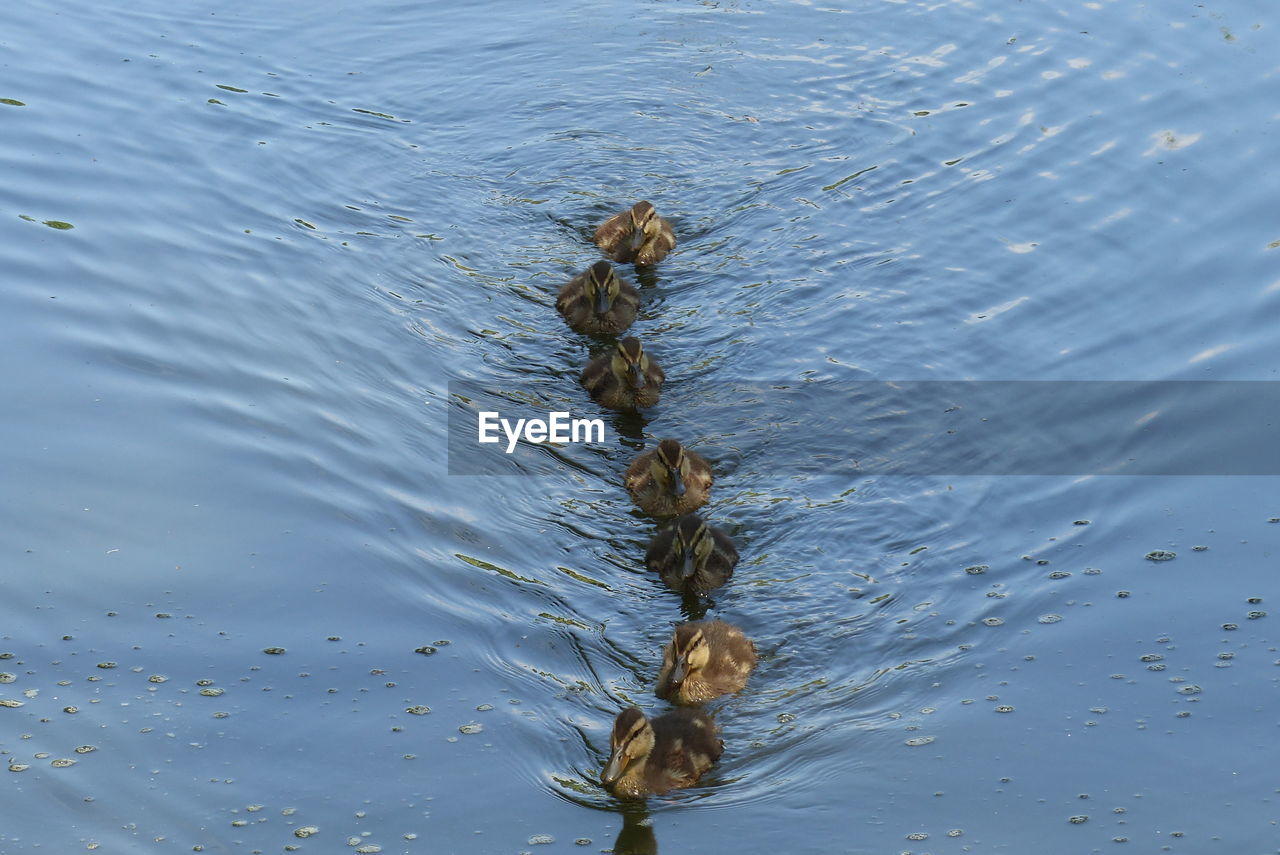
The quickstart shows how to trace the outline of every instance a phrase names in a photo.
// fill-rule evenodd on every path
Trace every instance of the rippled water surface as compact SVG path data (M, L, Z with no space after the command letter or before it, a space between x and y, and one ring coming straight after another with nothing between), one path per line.
M1276 380L1280 315L1277 12L1267 4L799 2L429 3L87 4L15 6L0 37L0 335L6 416L0 423L0 735L5 851L242 851L525 852L1095 852L1274 852L1280 808L1275 771L1277 481L1270 477L851 474L843 442L778 430L769 389L819 382L805 399L815 425L868 417L839 391L865 380ZM598 785L613 716L629 702L660 710L651 688L681 602L641 569L653 522L634 509L619 480L638 449L675 435L711 458L718 478L706 516L733 535L744 558L713 612L744 626L763 656L746 691L713 704L727 750L703 785L627 812ZM552 309L559 284L598 257L589 236L601 219L642 197L654 201L680 235L676 253L638 280L644 303L635 329L668 372L661 404L641 417L600 413L575 383L584 361L605 344L568 331ZM515 478L448 475L450 381L519 399L534 394L608 426L606 443L529 450L541 474ZM1227 434L1254 415L1245 405L1208 422ZM1016 424L994 425L991 447L1027 441ZM1117 445L1169 421L1098 438Z

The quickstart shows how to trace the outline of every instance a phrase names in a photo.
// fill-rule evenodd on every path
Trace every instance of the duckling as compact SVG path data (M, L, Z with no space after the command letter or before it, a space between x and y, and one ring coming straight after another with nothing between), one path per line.
M653 205L647 201L639 201L628 210L611 217L596 230L593 240L607 256L620 263L633 263L638 266L652 265L664 258L677 243L671 224L658 216Z
M580 382L596 402L611 409L627 410L650 407L657 403L665 374L660 366L647 355L637 338L627 337L618 342L614 351L590 362L581 374Z
M696 514L685 514L677 519L673 525L655 535L648 548L645 559L647 568L659 574L668 587L675 591L697 595L704 594L721 586L728 581L738 560L738 554L731 537L709 525Z
M687 449L674 439L662 439L655 450L643 453L629 465L623 481L639 507L647 513L659 517L667 517L690 512L699 508L708 501L713 475L709 463L700 455Z
M632 286L616 274L612 265L606 261L600 261L565 284L559 292L555 307L576 332L596 335L620 333L629 327L636 318L639 302L638 294Z
M665 650L663 664L658 677L657 696L679 704L695 704L741 690L758 660L754 645L737 626L718 620L703 620L677 626Z
M630 707L617 715L611 736L611 753L600 780L620 798L639 798L695 785L702 774L718 760L724 750L717 727L709 715L699 710L680 709L649 720L637 707Z

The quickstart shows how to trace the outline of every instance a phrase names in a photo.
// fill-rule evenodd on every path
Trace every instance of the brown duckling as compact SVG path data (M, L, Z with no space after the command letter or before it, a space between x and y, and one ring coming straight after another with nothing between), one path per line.
M718 760L724 750L717 727L709 715L699 710L679 709L650 720L637 707L630 707L617 715L611 736L611 753L600 780L620 798L640 798L694 785L702 774Z
M627 337L618 342L614 350L590 362L581 374L580 382L596 402L608 408L626 410L650 407L657 403L665 374L660 366L647 355L637 338Z
M674 439L662 439L655 450L641 454L628 466L623 482L639 507L647 513L659 517L673 516L697 510L708 501L713 475L709 463L700 455L687 449Z
M677 243L670 223L658 216L653 205L647 201L639 201L628 210L611 217L595 231L594 240L607 256L620 263L633 263L639 266L651 265L663 259Z
M718 620L702 620L677 626L665 650L663 664L658 677L657 696L679 704L695 704L741 690L758 660L754 645L737 626Z
M645 559L647 569L658 573L669 588L679 592L700 595L720 587L728 581L738 560L738 554L731 537L709 525L696 514L685 514L677 519L673 525L655 535L648 548Z
M628 328L636 318L640 298L633 287L619 276L608 261L600 261L565 284L559 292L556 308L571 328L578 332L592 335L617 334Z

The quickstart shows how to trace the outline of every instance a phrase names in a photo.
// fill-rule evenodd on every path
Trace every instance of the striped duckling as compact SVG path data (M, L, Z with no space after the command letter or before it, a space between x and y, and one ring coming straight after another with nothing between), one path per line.
M691 512L701 507L708 501L710 488L714 480L710 464L700 455L687 449L674 439L662 439L654 450L639 455L629 466L624 477L624 484L639 507L648 514L658 517L668 517Z
M709 715L699 710L679 709L649 720L637 707L630 707L617 715L611 736L611 754L601 776L602 781L617 797L634 799L692 786L721 756L723 745L714 722Z
M555 307L571 328L580 333L595 335L616 335L627 329L636 318L639 305L639 297L635 289L617 274L612 264L607 261L600 261L565 284L559 292Z
M590 362L580 376L580 383L597 403L610 409L629 410L651 407L658 402L665 373L643 348L639 340L633 337L627 337L618 342L613 350Z
M720 620L703 620L678 625L665 651L663 664L658 677L657 696L678 704L697 704L742 690L757 662L755 646L738 627Z
M728 581L738 560L738 554L732 539L722 531L709 525L696 514L685 514L677 519L674 524L654 536L647 550L645 561L648 569L659 574L668 587L675 591L687 594L702 595L720 587Z
M639 201L630 208L610 218L594 232L594 241L608 257L619 263L633 263L638 266L652 265L663 259L676 246L676 239L670 223L658 215L653 205L647 201Z

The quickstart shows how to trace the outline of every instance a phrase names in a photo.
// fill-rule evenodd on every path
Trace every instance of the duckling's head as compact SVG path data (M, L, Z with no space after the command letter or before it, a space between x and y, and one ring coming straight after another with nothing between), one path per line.
M621 712L616 718L611 737L611 754L601 777L602 782L607 786L617 783L634 764L644 761L653 749L655 737L652 727L639 708L629 707Z
M682 445L674 439L663 439L659 443L651 465L653 477L658 483L668 487L673 495L678 498L683 496L686 488L685 479L689 466L688 459Z
M680 516L676 521L672 546L672 551L680 557L680 575L683 580L690 580L700 567L704 567L714 548L714 542L707 525L697 514L690 513Z
M632 228L630 239L630 249L632 253L638 252L646 240L659 234L661 230L661 222L653 205L647 201L639 201L630 209L630 216Z
M671 691L677 691L686 680L692 679L697 680L701 672L708 665L710 656L710 647L704 635L702 627L699 623L687 623L676 627L669 649L669 654L672 660L672 668L668 679Z
M609 312L620 290L620 284L611 263L603 260L594 264L589 270L583 286L586 297L593 302L595 315L603 315Z
M651 362L636 337L627 337L618 342L611 363L612 371L619 381L630 385L637 390L642 389L648 384L647 373Z

